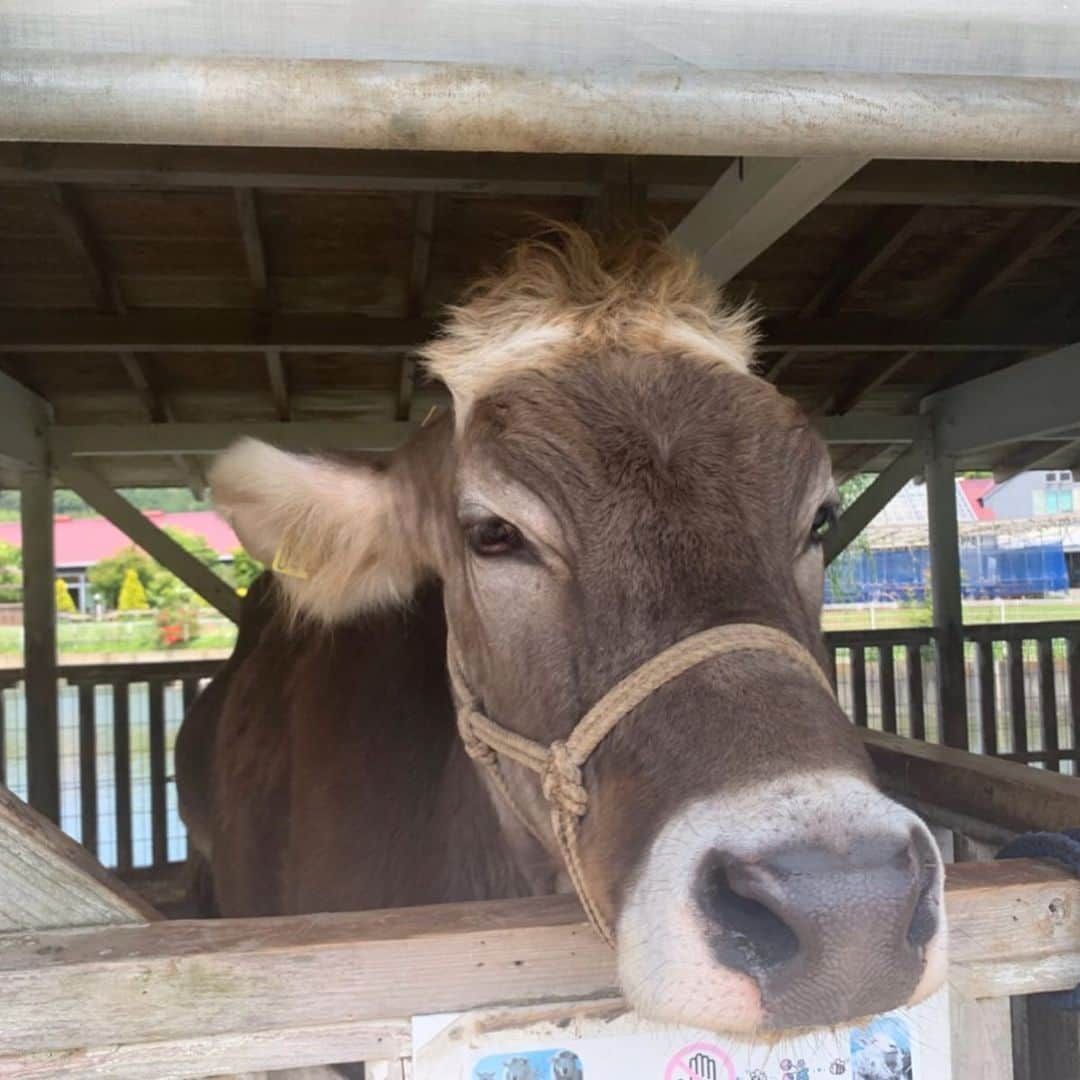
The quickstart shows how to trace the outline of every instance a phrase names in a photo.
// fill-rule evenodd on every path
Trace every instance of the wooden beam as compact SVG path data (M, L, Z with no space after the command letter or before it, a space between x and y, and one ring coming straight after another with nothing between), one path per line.
M88 926L96 928L145 922L159 918L158 913L101 866L85 849L61 832L49 819L29 807L0 784L0 933ZM5 1023L0 1015L0 1037Z
M881 269L903 245L911 233L922 211L922 207L886 207L877 213L867 229L860 232L844 254L833 267L825 280L799 312L801 318L834 314L844 299ZM772 363L764 376L775 383L796 357L797 353L789 352L783 354Z
M908 449L901 453L851 505L841 515L834 530L826 536L824 546L825 565L829 565L847 548L888 503L921 469L924 461L924 446L920 443L913 443Z
M416 428L414 423L372 419L277 422L177 422L164 426L141 424L107 425L56 425L47 432L51 451L57 458L134 455L210 454L218 452L243 435L266 440L284 448L302 450L337 449L384 451L398 448ZM814 425L828 443L889 445L913 441L921 430L922 420L914 416L853 416L836 418L818 418Z
M65 244L78 262L88 286L95 309L104 312L113 310L116 300L115 286L108 271L107 263L98 238L83 207L78 190L69 184L52 183L47 186L49 200L54 212L54 222Z
M71 489L148 553L223 614L234 622L239 622L241 599L231 587L184 549L91 471L68 460L59 463L58 470L61 483Z
M260 297L266 294L269 284L266 256L258 215L255 191L250 187L237 187L234 192L235 203L249 275L253 286Z
M859 733L871 757L879 778L889 791L1013 832L1072 829L1080 818L1080 785L1073 777L973 753L862 728Z
M238 187L309 191L430 191L479 195L599 197L604 184L604 157L579 154L497 154L279 148L111 145L94 143L0 143L0 183L60 183L147 188ZM828 204L862 206L1080 207L1079 169L1071 164L1040 163L875 160L827 198ZM672 202L698 202L730 162L730 158L641 156L635 158L635 176L648 187L650 198Z
M993 472L994 480L997 485L1004 484L1024 471L1052 468L1070 468L1072 463L1080 456L1080 438L1062 442L1047 442L1041 441L1027 444L1012 452L1001 462L995 466Z
M1059 432L1069 432L1080 424L1080 343L1018 363L992 374L966 382L926 399L926 408L937 416L941 452L946 455L957 455L971 450L1044 437Z
M91 313L11 311L0 322L0 350L14 351L116 352L126 350L157 352L184 352L189 350L262 352L271 347L294 351L327 352L412 348L429 337L434 325L426 320L395 319L350 315L295 315L250 311L161 309L135 312L122 316L95 315Z
M926 461L926 476L933 617L935 636L942 738L946 745L961 749L968 747L968 731L960 557L957 515L956 460L944 449L940 435L939 417L935 416Z
M282 351L276 347L266 351L265 357L268 377L279 421L288 422L292 420L292 412L289 398L288 381Z
M60 818L59 746L56 659L56 617L52 479L45 470L24 470L21 474L20 514L21 520L23 574L23 643L25 676L28 797L32 806L56 823Z
M409 318L421 318L424 313L426 291L430 267L430 256L435 224L436 198L433 193L423 193L416 197L414 209L413 244L407 293L405 315ZM394 417L399 421L405 421L410 418L415 381L415 359L411 354L404 354L401 360L398 397Z
M1080 209L1043 208L1032 210L988 252L973 263L954 290L954 299L938 311L944 318L957 318L972 311L980 301L1011 278L1033 259L1045 252L1053 243L1080 220ZM918 353L913 351L878 366L859 376L839 391L824 411L842 415L855 408L864 398L904 369Z
M58 459L100 456L190 453L212 454L224 449L241 436L259 438L286 449L302 450L339 449L381 451L396 449L415 429L415 424L373 419L361 421L349 420L301 422L225 423L176 423L165 426L139 425L54 427L49 434L52 451Z
M671 234L671 243L696 254L707 272L720 284L727 283L860 169L868 159L856 158L741 158L732 164Z
M0 457L18 466L42 469L47 466L47 436L52 417L52 409L48 402L5 373L0 371Z
M256 311L160 309L115 316L69 311L11 310L0 323L0 350L32 353L145 351L150 352L262 352L271 347L312 353L329 352L400 351L423 343L435 329L427 319L376 318L349 314L297 314L276 312L266 316ZM905 320L855 314L821 318L780 318L764 320L761 353L854 351L895 353L912 351L983 352L990 350L1024 353L1046 351L1080 339L1080 319L1052 319L1033 326L1017 326L1014 320L999 317L928 320Z
M615 993L614 953L591 932L574 898L558 896L416 909L241 920L153 923L143 926L19 934L0 939L0 990L5 1002L0 1071L15 1071L51 1052L57 1069L95 1059L110 1047L132 1071L140 1060L159 1061L161 1044L186 1044L202 1057L184 1058L178 1076L221 1071L221 1059L212 1056L218 1046L235 1047L238 1036L255 1030L268 1046L319 1027L342 1034L348 1025L400 1027L401 1019L417 1014L610 997ZM1020 860L948 867L946 888L954 980L968 993L978 996L1070 986L1080 978L1080 882L1065 870L1049 864ZM326 1052L339 1055L346 1045L366 1057L372 1041L360 1031L357 1044L338 1039ZM319 993L312 993L312 970L318 970ZM260 1055L252 1054L244 1065L256 1068Z

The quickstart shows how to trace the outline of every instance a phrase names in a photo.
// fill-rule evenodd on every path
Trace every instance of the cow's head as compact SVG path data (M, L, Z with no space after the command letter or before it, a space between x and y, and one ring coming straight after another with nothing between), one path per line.
M726 307L692 263L652 243L606 257L581 233L519 249L506 272L482 284L427 351L431 369L453 392L454 418L434 423L381 465L291 455L248 441L227 452L213 471L214 494L250 550L268 563L276 554L306 575L279 578L295 609L330 623L380 605L405 603L421 579L439 577L469 687L498 724L544 743L563 737L615 682L676 641L716 624L750 622L781 628L823 661L820 631L823 567L820 541L836 510L826 449L793 403L751 372L752 320ZM811 671L776 653L762 651L710 659L654 693L623 720L587 764L590 809L581 826L580 848L591 893L616 932L620 981L633 1004L652 1017L730 1030L818 1025L878 1012L925 997L943 978L942 865L925 826L878 791L857 733ZM535 774L507 763L506 774L541 844L558 855Z

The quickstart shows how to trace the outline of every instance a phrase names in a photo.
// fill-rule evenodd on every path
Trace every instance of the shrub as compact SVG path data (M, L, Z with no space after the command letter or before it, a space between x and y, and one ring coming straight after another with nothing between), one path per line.
M135 568L130 566L125 573L117 604L118 611L127 611L146 610L150 607L146 591Z
M56 609L58 613L65 614L74 614L77 610L72 597L66 584L60 577L55 580L55 591Z

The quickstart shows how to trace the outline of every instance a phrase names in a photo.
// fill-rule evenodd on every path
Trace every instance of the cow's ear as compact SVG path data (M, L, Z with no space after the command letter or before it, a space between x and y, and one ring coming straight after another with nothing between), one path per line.
M434 571L427 541L408 493L397 490L405 479L393 470L369 464L285 452L247 437L220 454L209 475L213 500L249 552L274 570L280 586L294 612L331 625L361 612L405 603L422 579Z

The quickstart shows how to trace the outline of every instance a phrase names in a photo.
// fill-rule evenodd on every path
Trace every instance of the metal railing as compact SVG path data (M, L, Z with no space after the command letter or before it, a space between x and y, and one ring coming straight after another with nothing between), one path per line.
M61 826L108 865L124 871L181 862L186 854L186 836L177 812L172 755L176 734L187 706L220 665L220 660L178 661L98 665L64 665L58 668ZM1074 774L1080 773L1080 621L970 626L965 631L969 750ZM833 632L825 635L840 701L855 724L939 743L942 729L937 691L937 660L930 628ZM0 777L19 795L26 797L26 712L21 669L0 670Z

